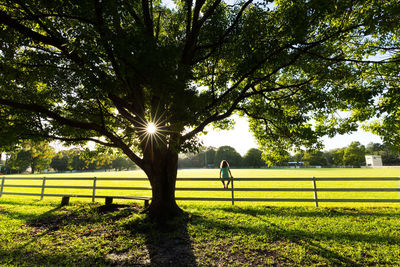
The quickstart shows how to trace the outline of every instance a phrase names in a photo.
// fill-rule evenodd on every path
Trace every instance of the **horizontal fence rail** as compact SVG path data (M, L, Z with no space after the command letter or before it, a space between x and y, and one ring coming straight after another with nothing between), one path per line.
M400 193L398 198L366 198L362 199L352 198L318 198L318 192L400 192L400 177L319 177L299 178L289 177L279 178L276 177L272 178L239 178L231 179L231 187L227 189L223 188L203 187L176 187L176 191L202 192L219 192L226 191L231 192L231 197L176 197L176 200L183 201L231 201L233 205L235 201L252 202L314 202L317 207L319 202L340 202L393 203L400 203ZM70 177L8 177L2 176L0 182L0 197L3 195L13 195L38 196L42 199L45 197L71 197L92 198L93 203L96 198L106 198L111 196L96 194L96 190L115 190L138 191L151 191L151 187L138 186L134 187L124 186L98 186L98 181L113 181L117 182L130 181L148 181L148 178L139 178L85 177L80 178ZM334 182L336 181L398 181L399 185L395 188L339 188L317 187L317 182ZM235 197L234 192L314 192L313 198L251 198ZM286 187L282 188L276 187L244 187L240 188L234 187L234 183L241 181L250 182L310 182L310 188L290 188ZM79 189L92 190L90 194L65 194L45 193L46 189ZM48 185L47 183L53 181L91 181L92 185L85 186L73 185ZM195 181L203 182L222 181L217 178L177 178L177 181ZM15 192L4 190L10 188L24 188L41 189L41 193L23 192ZM17 184L11 182L15 181L25 181L41 181L41 184ZM148 199L151 197L139 196L131 197L127 196L112 196L119 198Z

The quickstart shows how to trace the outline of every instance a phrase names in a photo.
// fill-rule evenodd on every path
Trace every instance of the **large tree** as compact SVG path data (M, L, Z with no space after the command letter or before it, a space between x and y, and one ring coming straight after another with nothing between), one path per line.
M174 198L178 152L193 149L198 145L196 137L210 124L224 129L231 125L229 118L235 112L250 117L250 125L261 147L270 155L277 155L294 146L319 147L318 137L356 129L354 119L343 119L333 114L338 110L360 110L371 102L383 89L382 82L364 78L366 70L376 63L367 58L389 47L392 30L398 22L394 11L398 1L377 0L363 1L328 1L290 0L262 1L176 0L174 8L166 7L158 0L84 0L80 1L16 0L0 0L0 139L15 140L35 138L57 139L67 142L80 142L93 141L103 145L120 149L145 172L151 182L153 199L148 210L151 215L160 218L182 213ZM355 119L363 119L358 114Z

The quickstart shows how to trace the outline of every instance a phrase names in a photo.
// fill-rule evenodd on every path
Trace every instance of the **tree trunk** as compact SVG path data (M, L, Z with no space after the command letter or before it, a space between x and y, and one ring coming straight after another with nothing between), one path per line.
M151 155L145 171L150 181L152 188L152 199L150 205L146 211L149 215L149 216L157 221L164 222L172 218L183 214L183 210L176 205L175 196L175 190L177 171L178 153L165 148L164 150L157 150Z

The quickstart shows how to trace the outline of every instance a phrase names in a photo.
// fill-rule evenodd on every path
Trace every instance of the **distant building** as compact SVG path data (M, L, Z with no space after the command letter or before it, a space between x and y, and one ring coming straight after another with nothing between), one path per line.
M367 155L365 156L366 162L366 166L369 167L379 167L383 166L381 156L379 155Z
M288 164L290 167L291 168L300 168L304 162L300 162L301 161L297 162L288 162Z

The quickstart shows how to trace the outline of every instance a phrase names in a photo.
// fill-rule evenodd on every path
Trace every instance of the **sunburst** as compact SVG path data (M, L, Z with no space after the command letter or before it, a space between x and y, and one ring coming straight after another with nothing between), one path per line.
M165 119L162 118L162 114L158 117L156 113L153 118L151 117L148 119L140 119L138 130L139 135L142 140L145 141L145 148L146 148L150 145L152 151L154 146L154 145L158 145L161 143L167 144L165 139L167 130L166 129L165 123Z
M146 128L147 133L151 135L156 133L157 132L157 128L155 124L151 122L149 123L148 124Z

